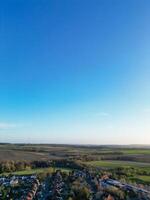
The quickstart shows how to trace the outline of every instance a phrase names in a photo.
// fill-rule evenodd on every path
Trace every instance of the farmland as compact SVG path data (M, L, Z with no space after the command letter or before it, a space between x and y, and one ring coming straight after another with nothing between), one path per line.
M16 192L23 197L30 199L47 199L46 194L52 197L58 197L56 199L61 196L64 200L68 198L76 199L80 199L79 194L86 191L89 196L85 198L81 197L81 199L97 199L97 196L101 195L101 199L105 199L105 197L111 195L117 199L132 199L133 194L138 199L140 199L139 195L147 200L149 197L144 195L149 194L150 180L150 148L146 146L134 147L136 146L96 146L74 145L27 144L0 144L0 175L1 181L0 194L6 199L6 194L8 194L15 199ZM83 191L79 191L84 184ZM118 185L116 187L116 179ZM144 189L142 193L141 187ZM98 193L100 189L102 193ZM15 187L11 184L16 184ZM112 184L114 184L112 189Z
M18 176L25 175L30 175L44 173L51 173L57 170L62 170L60 171L68 173L70 170L71 169L63 168L55 168L49 167L47 168L41 168L31 169L19 171L9 173L8 171L8 173L4 173L0 174L0 176L4 176L15 175L20 175Z
M138 168L138 167L146 169L149 169L150 171L150 163L133 162L131 161L120 161L111 160L107 161L94 161L86 162L87 165L89 165L97 167L111 168L115 168L123 166L124 167L133 167Z
M31 173L35 171L28 171L31 170L35 170L33 162L35 161L44 162L50 161L54 162L56 161L63 160L63 163L70 161L77 162L87 167L99 168L104 169L115 169L120 167L125 168L134 168L142 171L142 174L138 174L135 178L139 178L139 175L141 175L140 179L145 180L149 180L150 172L150 146L118 146L120 145L114 146L104 146L72 145L40 144L0 144L0 163L11 161L24 163L22 162L27 162L29 163L24 165L26 166L22 166L21 170L25 170L27 169L26 173ZM52 167L51 164L38 164L36 168L48 167ZM20 171L20 167L19 169L17 165L15 171ZM11 170L5 170L8 172L14 170L14 165ZM64 163L61 167L65 167ZM60 167L60 164L55 167ZM33 165L32 167L29 165ZM40 170L42 169L37 169Z
M14 160L30 160L28 161L35 160L59 159L68 159L83 160L87 161L104 160L115 160L128 161L146 163L150 163L150 147L144 146L137 147L133 146L134 147L128 146L92 146L62 145L36 144L1 144L0 147L0 161L9 160L13 159Z

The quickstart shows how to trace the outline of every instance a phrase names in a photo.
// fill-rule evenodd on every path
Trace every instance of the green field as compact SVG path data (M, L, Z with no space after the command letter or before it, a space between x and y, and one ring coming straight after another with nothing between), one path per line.
M138 176L138 178L142 180L150 183L150 176Z
M125 167L137 167L146 168L150 170L150 163L142 163L138 162L124 161L118 161L112 160L114 161L96 161L84 162L84 164L91 166L108 168L112 168Z
M103 160L126 160L130 161L150 163L150 146L146 147L142 146L139 147L131 146L86 146L64 145L36 144L0 144L0 162L13 160L14 161L28 161L47 160L64 159L85 160L85 158L88 158L88 160L101 160L103 157Z
M150 149L125 149L121 150L120 148L120 152L121 152L128 155L129 153L130 155L135 154L142 155L142 154L146 155L150 155Z
M35 174L46 173L50 173L55 171L53 170L60 170L67 173L71 170L70 169L64 168L54 168L51 167L47 168L42 168L32 169L20 171L9 173L4 173L0 174L1 175L5 175L6 176L11 174L14 175L28 175Z
M134 181L138 183L143 183L150 184L150 176L145 176L143 175L141 176L138 175L134 177L129 177L129 180Z

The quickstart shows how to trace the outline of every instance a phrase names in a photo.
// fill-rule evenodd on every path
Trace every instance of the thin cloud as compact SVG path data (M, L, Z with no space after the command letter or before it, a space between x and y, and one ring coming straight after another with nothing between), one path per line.
M107 117L111 116L110 113L104 112L100 112L95 115L103 117Z
M150 113L150 108L146 108L148 109L144 109L143 112L148 113Z
M0 129L7 129L16 128L22 126L21 124L14 123L0 122Z

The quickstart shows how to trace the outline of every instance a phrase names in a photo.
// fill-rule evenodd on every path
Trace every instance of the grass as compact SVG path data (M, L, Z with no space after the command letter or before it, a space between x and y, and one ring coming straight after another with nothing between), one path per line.
M129 177L129 180L134 181L134 182L144 184L142 183L146 184L144 183L149 184L150 184L150 176L149 176L139 175L141 176Z
M90 166L100 167L104 168L103 167L107 168L111 168L126 167L137 167L148 168L150 171L150 163L142 163L138 162L122 161L116 161L112 160L114 161L93 161L83 163L86 164Z
M48 173L53 172L55 170L60 170L67 173L71 170L70 169L64 168L54 168L51 167L47 168L43 168L31 169L27 170L19 171L8 173L4 173L0 174L1 175L2 175L6 176L11 174L14 175L29 175L33 174Z
M120 152L121 152L128 155L128 154L132 155L133 154L138 154L138 155L142 154L146 155L150 155L150 149L125 149L121 150L120 148Z
M143 181L149 182L150 184L150 176L142 176L144 175L136 177Z

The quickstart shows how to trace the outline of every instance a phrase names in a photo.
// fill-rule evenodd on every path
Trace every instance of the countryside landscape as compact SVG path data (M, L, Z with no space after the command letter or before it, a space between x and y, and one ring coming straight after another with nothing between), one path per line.
M0 200L150 200L150 0L0 0Z
M67 200L76 199L80 200L87 199L93 200L104 199L143 199L147 200L150 199L150 147L145 145L121 145L123 146L115 145L105 145L101 146L97 145L68 145L46 144L1 144L0 147L1 154L0 161L0 199L45 199Z

